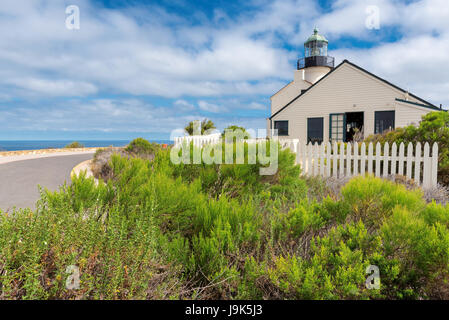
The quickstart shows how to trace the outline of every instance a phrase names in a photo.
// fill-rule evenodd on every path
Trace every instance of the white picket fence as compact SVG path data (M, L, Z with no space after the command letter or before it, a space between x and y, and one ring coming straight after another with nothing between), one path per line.
M283 146L288 147L297 154L297 162L301 167L304 174L313 176L320 175L326 177L348 177L368 174L372 174L378 177L386 177L390 175L402 175L414 180L418 184L425 188L435 187L437 183L438 159L438 144L434 143L431 150L429 143L425 143L423 149L421 143L417 142L415 146L410 142L406 148L403 142L398 147L396 143L392 144L391 149L387 142L382 149L380 142L374 147L373 143L365 144L344 144L330 143L302 145L296 140L292 140Z
M320 175L324 177L348 177L369 174L384 178L390 175L402 175L413 180L424 188L431 188L437 186L438 156L438 144L434 143L431 150L429 143L424 143L424 149L419 141L415 146L410 142L406 147L403 142L398 146L394 142L391 147L386 142L382 150L380 143L375 146L371 143L365 144L350 143L344 144L330 143L302 145L298 139L289 139L285 140L279 139L282 148L288 148L297 155L296 162L301 166L303 174L313 176ZM195 146L203 147L208 144L213 144L221 142L221 136L217 134L208 136L194 136L175 138L175 147L184 141L193 142ZM244 142L251 143L260 143L266 139L251 139Z
M189 143L193 142L193 145L198 147L202 147L208 144L215 144L220 142L221 140L221 135L222 134L219 133L215 134L208 135L200 136L202 135L194 136L189 136L175 137L174 140L174 146L176 147L180 145L185 141L185 142Z

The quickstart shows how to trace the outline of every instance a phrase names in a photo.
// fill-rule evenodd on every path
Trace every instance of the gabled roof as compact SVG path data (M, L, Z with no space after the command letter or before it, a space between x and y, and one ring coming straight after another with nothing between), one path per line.
M295 101L304 95L333 73L346 63L365 73L402 92L407 93L407 91L370 72L363 68L347 60L345 60L342 62L318 81L291 101L289 103L279 110L269 118L270 120L281 112L289 106ZM435 110L440 110L439 108L423 99L416 96L410 93L407 94L419 101L425 103L422 106L428 107Z
M410 104L421 107L429 108L430 109L439 111L443 111L443 109L441 109L435 106L427 105L422 104L406 100L397 98L395 100L399 102Z
M292 81L290 82L280 89L269 98L271 98L278 94L279 93L284 89L293 83L295 81Z

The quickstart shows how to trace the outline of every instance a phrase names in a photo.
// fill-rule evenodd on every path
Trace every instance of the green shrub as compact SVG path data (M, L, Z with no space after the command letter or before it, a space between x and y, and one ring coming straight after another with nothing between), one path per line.
M73 142L69 144L64 147L65 148L69 149L70 148L82 148L86 147L82 144L76 141L74 142Z
M408 190L402 185L372 177L356 177L343 187L341 198L322 197L321 201L307 198L306 180L298 177L300 172L289 150L279 151L279 170L274 176L264 177L259 175L260 163L249 165L174 165L167 150L158 151L153 161L136 157L113 155L110 160L111 179L98 183L82 174L56 192L43 191L36 211L20 210L0 217L0 297L8 299L313 299L449 299L449 207L425 202L420 191ZM79 266L81 274L81 290L69 290L65 288L66 268L71 265ZM380 268L381 289L371 290L366 288L366 268L372 264Z
M396 206L400 206L408 209L412 211L418 211L424 208L425 204L421 190L407 190L404 185L398 184L378 178L370 177L366 178L362 177L358 177L351 180L342 190L343 202L347 203L351 208L351 217L356 220L361 219L366 224L370 226L377 226L383 222L383 220L389 217Z
M156 143L151 143L148 141L142 138L137 138L130 142L130 143L125 149L125 151L132 154L141 156L144 155L150 155L154 156L154 155L160 148L160 146Z
M365 141L375 143L379 142L383 145L387 141L390 145L395 141L398 145L403 142L406 146L410 142L416 145L416 142L426 143L427 141L431 146L436 142L439 146L438 182L447 186L449 185L449 112L441 111L438 112L432 112L424 115L418 127L411 125L404 128L400 128L381 134L369 136Z

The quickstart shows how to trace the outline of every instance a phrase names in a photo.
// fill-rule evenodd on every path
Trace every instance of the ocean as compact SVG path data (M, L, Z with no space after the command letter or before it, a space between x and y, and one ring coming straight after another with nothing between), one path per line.
M29 150L50 149L63 148L67 145L74 141L73 140L67 141L61 140L57 140L53 141L45 140L16 141L10 140L12 141L0 141L0 152L5 151L16 151ZM78 141L86 147L109 147L107 146L121 147L126 146L131 141L127 140L80 140ZM149 141L164 144L173 144L173 142L169 140L151 140Z

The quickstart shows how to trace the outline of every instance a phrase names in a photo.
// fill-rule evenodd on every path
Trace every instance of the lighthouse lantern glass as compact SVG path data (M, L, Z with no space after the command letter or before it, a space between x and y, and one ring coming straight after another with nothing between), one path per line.
M320 56L327 56L328 52L328 46L326 42L322 41L312 41L305 44L305 56L307 57Z

